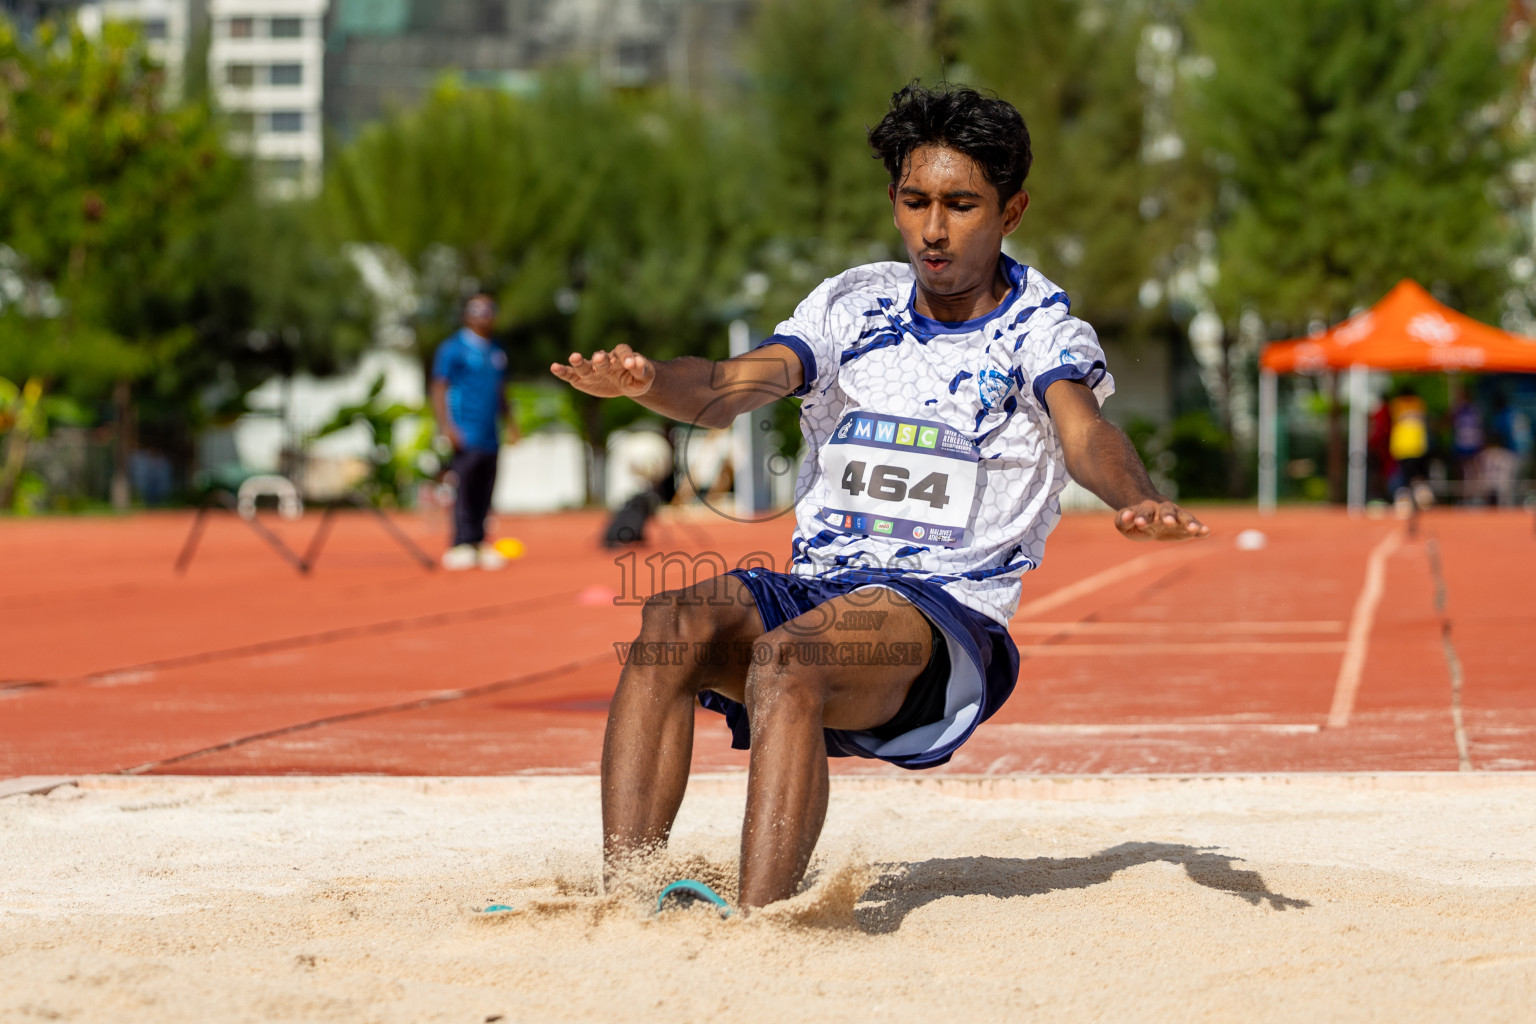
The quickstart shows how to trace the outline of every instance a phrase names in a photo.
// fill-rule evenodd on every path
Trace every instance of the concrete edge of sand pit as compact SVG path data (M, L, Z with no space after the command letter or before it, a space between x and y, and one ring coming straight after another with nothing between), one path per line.
M1442 772L1277 773L1093 775L899 775L834 775L830 783L835 794L907 789L966 799L1057 801L1112 799L1157 792L1293 788L1339 792L1469 792L1502 789L1536 789L1536 771ZM85 790L126 792L165 791L180 788L214 786L226 792L311 792L350 786L432 795L491 793L510 795L529 790L564 790L576 794L596 789L597 777L589 775L443 776L328 775L236 776L157 776L87 775L63 777L30 776L0 781L0 797L45 793L71 783ZM698 773L690 780L689 793L701 796L739 796L745 793L746 773Z
M19 777L0 779L0 799L14 796L31 795L45 795L62 786L79 783L79 776L21 776Z

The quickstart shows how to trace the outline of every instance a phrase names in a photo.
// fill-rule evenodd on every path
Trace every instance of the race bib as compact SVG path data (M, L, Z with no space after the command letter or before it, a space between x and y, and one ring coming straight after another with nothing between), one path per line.
M965 544L976 490L979 456L974 442L945 423L855 412L845 415L818 456L833 496L816 517L832 530L843 533L882 536L928 545L951 547Z

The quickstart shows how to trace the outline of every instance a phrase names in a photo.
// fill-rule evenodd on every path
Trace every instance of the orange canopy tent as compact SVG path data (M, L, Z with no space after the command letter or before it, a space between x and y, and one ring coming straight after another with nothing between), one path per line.
M1536 339L1519 336L1482 323L1446 307L1413 280L1402 280L1378 304L1313 337L1272 343L1265 348L1259 361L1262 369L1279 373L1310 372L1361 365L1374 369L1404 371L1467 370L1485 372L1536 372Z
M1516 335L1482 323L1446 307L1413 280L1402 280L1376 305L1312 337L1271 343L1260 353L1259 500L1261 509L1273 509L1276 497L1277 405L1277 373L1311 373L1348 368L1350 401L1348 504L1353 511L1363 508L1366 472L1365 436L1369 370L1391 370L1409 372L1461 371L1482 372L1536 372L1536 339Z

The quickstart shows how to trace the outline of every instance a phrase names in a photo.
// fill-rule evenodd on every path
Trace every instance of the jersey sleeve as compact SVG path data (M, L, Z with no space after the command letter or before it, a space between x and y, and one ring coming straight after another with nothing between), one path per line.
M839 279L833 278L825 281L801 301L792 315L777 326L774 333L756 346L782 345L793 350L802 364L804 380L800 388L791 393L797 396L808 394L819 380L836 378L841 350L832 322L832 309Z
M454 352L455 348L454 339L450 337L439 345L434 356L431 375L434 380L449 380L454 376L455 364Z
M1058 308L1040 310L1037 316L1050 317L1047 321L1031 329L1019 349L1019 365L1035 401L1049 413L1044 393L1054 383L1061 380L1082 381L1092 389L1100 405L1115 392L1114 380L1107 370L1105 355L1091 325Z

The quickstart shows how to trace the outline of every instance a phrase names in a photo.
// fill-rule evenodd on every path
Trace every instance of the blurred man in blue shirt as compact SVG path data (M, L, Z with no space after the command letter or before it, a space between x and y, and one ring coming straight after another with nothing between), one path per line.
M452 467L457 478L453 544L443 557L444 568L455 570L474 568L501 569L506 561L486 542L485 527L495 482L502 424L508 415L505 386L507 355L490 340L496 314L496 303L487 295L477 294L466 303L462 328L439 345L434 358L430 394L440 431L449 439L454 451ZM509 440L515 444L517 437L515 422L509 432Z

